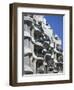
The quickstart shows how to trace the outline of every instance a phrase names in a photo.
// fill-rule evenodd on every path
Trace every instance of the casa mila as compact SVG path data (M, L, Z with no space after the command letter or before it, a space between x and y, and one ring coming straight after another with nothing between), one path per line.
M24 67L23 75L26 74L43 74L58 73L63 73L63 55L62 44L61 40L57 34L55 34L53 28L51 28L50 23L49 25L43 15L33 15L29 14L31 15L26 14L25 16L24 14L24 64L23 69Z

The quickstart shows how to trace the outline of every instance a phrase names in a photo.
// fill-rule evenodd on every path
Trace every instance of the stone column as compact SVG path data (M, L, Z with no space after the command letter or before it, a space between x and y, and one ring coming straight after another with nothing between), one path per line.
M33 64L33 71L35 75L36 73L36 59L34 59Z

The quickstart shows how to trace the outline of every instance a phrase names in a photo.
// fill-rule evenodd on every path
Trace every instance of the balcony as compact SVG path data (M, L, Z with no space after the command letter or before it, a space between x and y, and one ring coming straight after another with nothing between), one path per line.
M41 33L41 30L35 26L34 25L34 30L37 32Z
M43 44L40 42L36 40L31 36L31 39L33 43L34 44L38 46L43 47Z
M33 21L33 19L29 16L24 16L24 24L28 24L26 25L31 26Z
M36 45L43 47L43 46L44 45L39 42L35 42Z
M33 52L33 57L37 60L42 60L43 62L44 58L42 57L37 57Z
M55 48L54 47L54 52L60 54L62 54L62 52Z

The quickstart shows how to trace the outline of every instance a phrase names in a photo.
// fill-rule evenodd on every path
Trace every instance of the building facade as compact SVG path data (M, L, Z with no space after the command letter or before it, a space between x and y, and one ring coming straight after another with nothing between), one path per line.
M26 74L41 74L52 73L56 73L63 72L63 51L61 47L62 44L60 39L58 35L54 34L54 31L52 27L51 29L50 23L49 25L43 15L30 15L26 14L28 15L24 15L24 71L23 75Z

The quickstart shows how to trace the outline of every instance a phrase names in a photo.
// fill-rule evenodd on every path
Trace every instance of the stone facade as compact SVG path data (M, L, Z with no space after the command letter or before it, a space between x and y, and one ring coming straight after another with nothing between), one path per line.
M54 34L54 32L53 28L51 28L50 24L47 24L46 19L45 20L44 16L40 15L24 15L24 73L22 74L35 74L56 73L63 72L63 51L61 47L62 44L60 38L59 39L58 35Z

